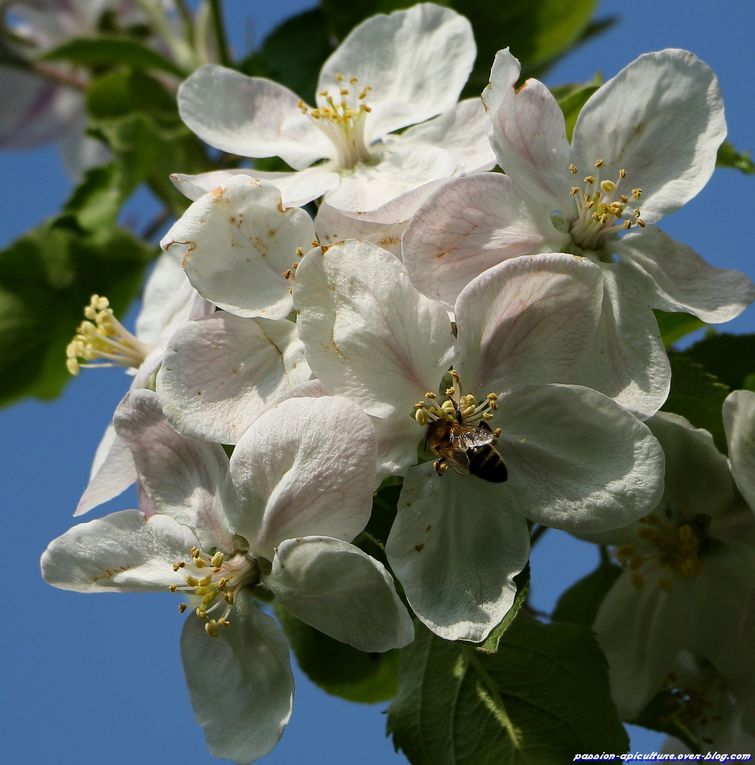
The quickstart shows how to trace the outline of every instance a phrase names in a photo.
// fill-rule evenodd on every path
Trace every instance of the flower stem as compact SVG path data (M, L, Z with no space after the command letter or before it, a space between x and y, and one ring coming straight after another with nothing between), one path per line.
M209 0L209 4L212 16L218 51L221 63L225 66L230 66L232 62L229 52L228 45L223 16L221 0Z

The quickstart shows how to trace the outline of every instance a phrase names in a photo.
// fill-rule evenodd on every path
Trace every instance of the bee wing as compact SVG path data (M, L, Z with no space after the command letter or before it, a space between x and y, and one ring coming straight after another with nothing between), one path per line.
M444 457L449 466L458 474L463 475L467 475L469 472L469 458L465 450L449 450L444 454Z
M492 444L496 440L494 434L488 429L477 427L457 432L451 434L451 440L455 447L465 450Z

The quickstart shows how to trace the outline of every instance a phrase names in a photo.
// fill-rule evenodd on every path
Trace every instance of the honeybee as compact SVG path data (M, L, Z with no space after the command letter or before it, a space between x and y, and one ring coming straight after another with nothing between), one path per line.
M466 425L457 421L441 419L428 423L426 434L426 446L439 458L434 461L433 467L440 476L450 467L457 473L462 475L471 474L489 482L500 483L507 480L507 470L502 457L495 447L497 435L484 420L475 425Z

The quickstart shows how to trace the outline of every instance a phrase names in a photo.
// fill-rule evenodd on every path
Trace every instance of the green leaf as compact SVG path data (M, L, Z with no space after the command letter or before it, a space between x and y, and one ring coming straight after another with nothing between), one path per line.
M0 405L27 395L48 399L58 395L69 378L65 365L65 348L83 317L82 312L92 293L107 295L115 311L124 311L139 289L145 265L153 254L153 248L122 229L108 228L95 231L82 231L70 216L65 215L44 223L21 237L0 253Z
M654 312L664 344L668 348L689 334L706 326L704 322L698 318L689 314L681 313L673 313L656 310Z
M589 84L569 88L558 98L558 102L564 114L566 126L566 135L568 140L571 141L574 127L578 116L582 108L587 101L597 90L600 86L601 82L597 81Z
M174 63L144 44L128 37L108 36L100 37L81 37L68 40L63 44L45 52L41 59L45 60L66 61L87 66L118 66L127 65L139 69L152 69L169 73L181 78L189 75Z
M364 531L357 536L353 543L365 552L381 562L389 571L390 569L385 552L385 545L396 514L397 503L402 489L402 478L390 477L384 480L374 495L371 517ZM397 581L397 587L401 593L400 586Z
M589 627L593 624L600 605L603 599L623 570L620 566L613 564L603 552L600 565L592 572L574 584L561 595L552 614L552 620L558 622L568 622L574 624L579 624Z
M168 93L159 81L142 72L123 69L102 75L93 81L87 92L87 109L90 116L96 120L110 119L124 117L138 111L151 114L155 119L163 123L177 124L181 122L178 113L174 95Z
M309 103L313 102L321 66L333 50L326 25L326 20L321 9L312 9L289 19L274 29L264 42L261 48L242 62L240 69L247 74L267 77L288 87Z
M529 562L526 566L514 579L517 586L517 592L512 606L501 621L492 631L488 637L482 644L478 646L478 650L483 653L497 653L501 638L512 625L522 607L526 601L529 590L530 580L530 567Z
M750 379L755 371L755 334L749 334L737 335L725 333L711 335L690 346L685 353L699 362L710 372L716 375L721 381L732 388L746 388L753 390Z
M727 449L721 411L724 400L728 394L729 388L708 371L695 359L685 354L669 352L672 374L671 390L663 409L686 417L694 426L708 430L712 435L717 447L725 454Z
M397 695L388 711L388 728L396 747L402 749L413 765L564 765L578 753L607 751L619 753L627 750L628 740L610 696L606 662L589 629L578 625L556 624L545 625L521 614L502 637L497 654L483 654L468 645L443 641L420 626L414 643L400 652Z
M726 141L719 147L717 158L717 166L736 169L743 173L748 175L755 174L755 164L750 157L750 152L739 152L730 142Z
M398 651L390 651L382 654L363 652L335 640L295 618L279 604L275 604L274 609L293 650L300 668L313 682L330 694L356 702L373 703L391 699L396 692L397 682Z

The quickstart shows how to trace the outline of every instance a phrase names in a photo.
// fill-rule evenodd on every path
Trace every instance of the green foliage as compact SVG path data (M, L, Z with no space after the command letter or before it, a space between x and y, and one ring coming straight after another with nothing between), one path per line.
M101 37L83 37L71 39L47 52L42 56L43 60L65 61L76 64L95 67L128 65L137 69L150 69L166 72L182 78L189 74L168 59L142 43L127 37L105 36Z
M553 621L579 624L589 627L593 624L600 605L603 599L623 570L620 566L613 564L605 553L601 551L601 563L596 569L563 592L556 605L551 617Z
M580 85L564 88L554 93L558 99L558 102L564 114L567 140L571 141L575 124L582 108L587 101L600 86L600 82L596 81L585 85Z
M288 87L309 103L313 102L321 65L332 51L325 14L319 9L313 9L292 17L276 28L265 40L261 48L245 59L240 66L240 70L250 75L267 77Z
M726 454L726 441L721 412L723 402L730 389L716 377L708 372L698 361L688 355L671 352L669 356L672 373L671 391L663 409L686 417L694 426L708 430L712 435L719 450Z
M529 592L530 578L530 563L514 578L517 586L517 592L512 606L501 621L492 631L488 637L477 649L483 653L497 653L501 638L514 622L522 607L525 603Z
M104 141L115 155L127 177L127 184L132 190L145 180L154 193L178 216L188 206L185 198L174 188L169 178L170 173L178 171L192 174L210 169L203 145L181 121L177 112L174 96L166 91L160 82L140 71L124 69L105 74L93 82L87 94L87 106L91 130Z
M704 322L698 318L689 314L665 312L657 310L654 313L659 326L660 331L665 347L669 348L687 335L706 326Z
M743 173L748 175L755 174L755 164L750 157L750 152L739 152L729 141L725 141L719 148L717 156L717 166L736 169Z
M363 652L335 640L295 618L280 605L275 604L275 612L288 639L301 669L314 683L330 694L352 701L367 703L386 701L395 695L397 684L398 651L394 650L382 654Z
M716 375L720 381L732 388L745 388L755 391L755 334L738 335L723 333L710 335L686 349L685 353L699 362L710 372Z
M69 377L65 367L65 349L82 317L82 311L92 293L107 295L116 311L124 311L137 292L145 266L154 249L116 225L116 217L123 199L122 179L117 166L91 170L66 204L62 213L28 232L0 253L0 389L0 403L5 404L27 395L48 399L58 395Z
M545 625L521 614L501 638L499 652L485 655L469 645L444 641L420 626L414 643L400 652L397 695L388 712L388 731L413 765L553 765L571 762L576 753L601 751L624 752L629 742L610 697L606 662L589 629L577 625L557 624Z

